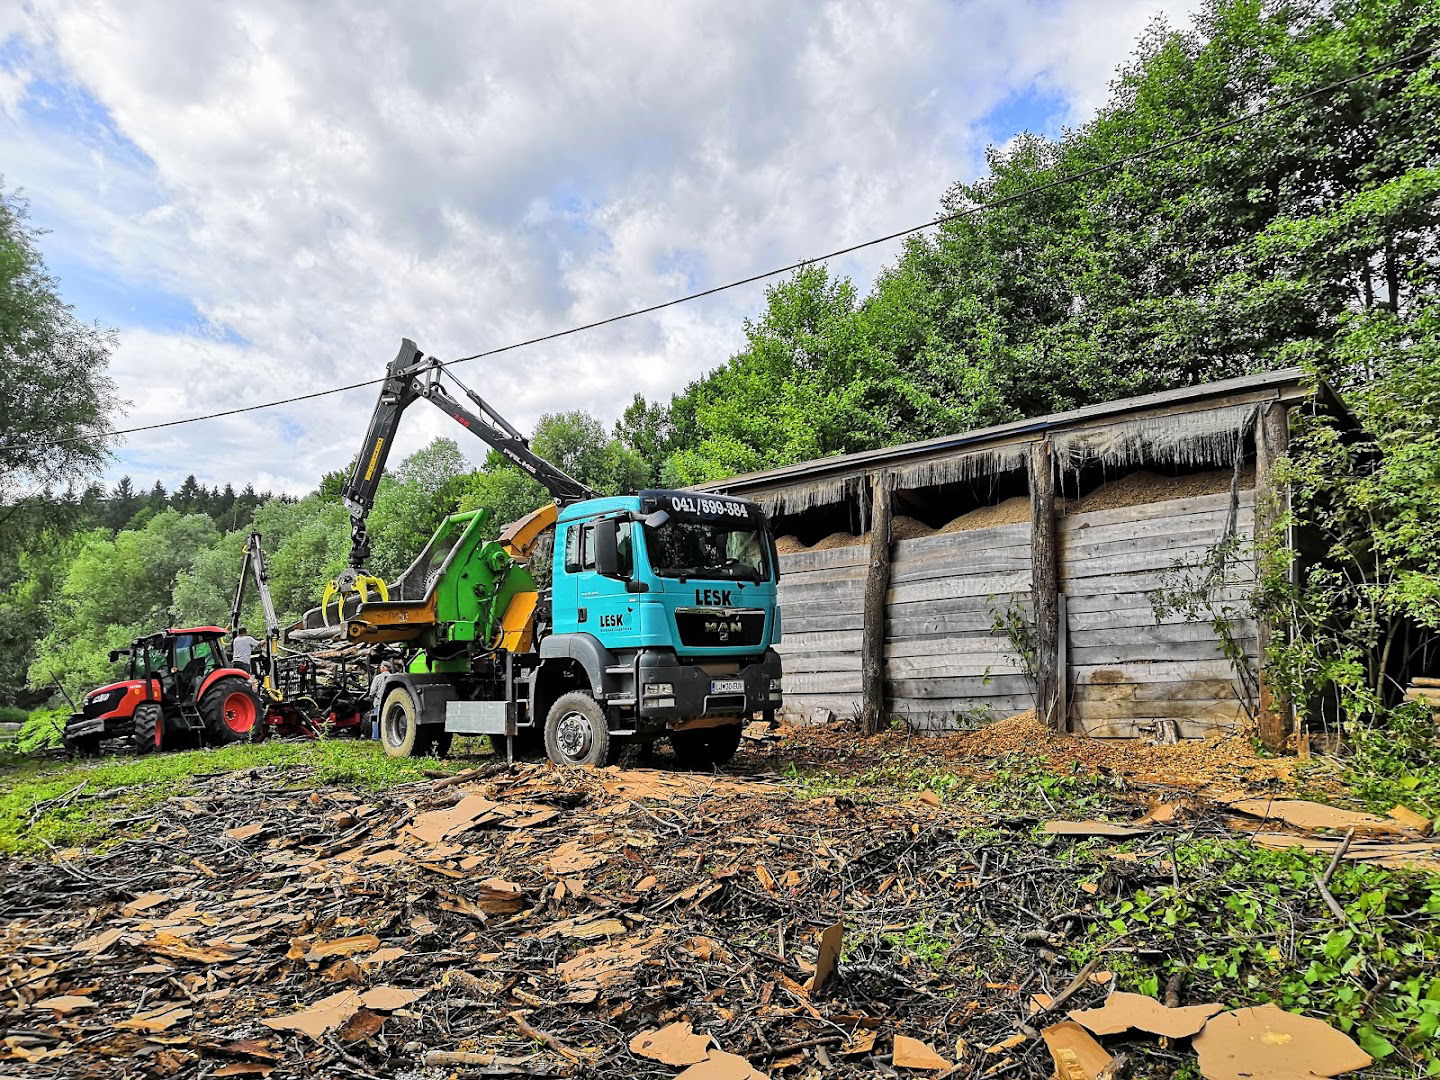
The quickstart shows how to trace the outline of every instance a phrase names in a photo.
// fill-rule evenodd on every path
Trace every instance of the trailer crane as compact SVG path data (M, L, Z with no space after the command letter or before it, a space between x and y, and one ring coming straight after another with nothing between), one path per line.
M424 356L412 340L403 339L398 354L390 363L354 469L340 491L351 518L351 548L346 569L326 587L321 609L327 611L333 597L339 596L342 616L346 598L367 601L372 591L383 600L389 600L388 584L365 569L372 552L367 524L400 421L410 405L421 398L428 401L512 462L543 486L560 507L593 496L595 492L531 450L527 439L490 405L456 378L437 358ZM474 405L474 411L457 400L440 381L447 376Z

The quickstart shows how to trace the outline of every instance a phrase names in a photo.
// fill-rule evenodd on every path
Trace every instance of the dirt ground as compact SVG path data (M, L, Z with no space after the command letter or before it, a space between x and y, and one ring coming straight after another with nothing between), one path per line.
M938 739L862 738L846 727L788 729L748 747L725 776L670 771L668 757L595 772L478 760L468 772L374 791L311 786L303 769L263 767L198 778L194 789L125 827L125 838L104 851L9 862L0 888L2 1070L29 1077L610 1076L729 1080L757 1076L1051 1076L1055 1068L1041 1030L1166 960L1163 948L1106 929L1103 913L1149 884L1180 883L1176 842L1204 846L1231 833L1214 792L1280 795L1297 789L1293 763L1257 758L1243 741L1153 748L1056 737L1025 714L984 731ZM1132 1049L1149 1075L1166 1076L1194 1060L1189 1046L1140 1037ZM1137 825L1133 836L1087 837L1085 819L1104 817ZM1079 835L1049 835L1041 823L1062 814L1081 819Z

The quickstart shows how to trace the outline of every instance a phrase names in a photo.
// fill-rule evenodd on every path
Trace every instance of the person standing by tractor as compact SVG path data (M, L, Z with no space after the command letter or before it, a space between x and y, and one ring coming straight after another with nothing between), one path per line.
M367 697L371 703L370 712L371 717L370 730L371 741L380 739L380 711L385 679L391 672L391 664L387 661L383 661L379 666L375 675L372 679L368 690Z
M262 644L259 640L249 635L246 626L238 627L232 640L232 665L254 675L252 661L255 649Z

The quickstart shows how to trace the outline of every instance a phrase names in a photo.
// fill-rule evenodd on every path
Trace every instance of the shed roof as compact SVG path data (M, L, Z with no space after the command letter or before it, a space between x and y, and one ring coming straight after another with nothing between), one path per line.
M837 497L866 475L882 469L900 469L902 482L918 486L972 477L1020 466L1031 443L1049 437L1063 456L1076 463L1089 457L1118 463L1137 463L1151 459L1184 462L1220 461L1238 432L1248 430L1257 405L1271 400L1293 405L1311 395L1301 368L1289 368L1097 404L1078 409L895 446L819 459L696 485L697 489L757 497L790 512Z

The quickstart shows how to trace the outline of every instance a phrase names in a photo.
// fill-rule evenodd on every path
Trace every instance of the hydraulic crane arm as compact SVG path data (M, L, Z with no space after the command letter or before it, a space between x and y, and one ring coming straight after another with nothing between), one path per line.
M273 681L275 660L281 634L281 625L276 613L268 583L268 571L261 543L261 534L252 531L247 538L244 548L240 572L229 623L231 631L238 630L248 577L253 579L261 602L265 623L265 638L267 645L267 670L265 674Z
M594 496L593 491L532 451L526 439L508 421L448 372L437 359L425 357L412 340L404 339L396 357L389 366L354 470L340 491L352 521L352 547L349 558L350 571L360 573L371 552L366 526L402 414L416 399L425 398L538 481L560 505ZM473 410L456 399L440 382L447 374L474 406Z

